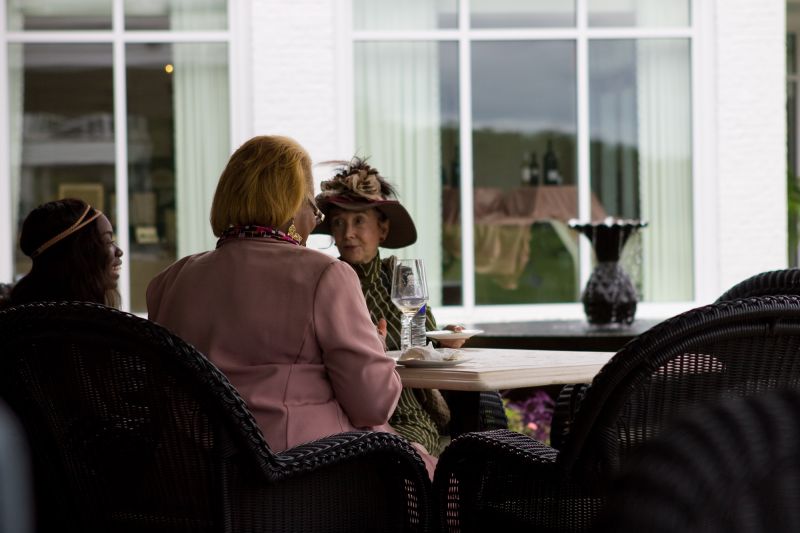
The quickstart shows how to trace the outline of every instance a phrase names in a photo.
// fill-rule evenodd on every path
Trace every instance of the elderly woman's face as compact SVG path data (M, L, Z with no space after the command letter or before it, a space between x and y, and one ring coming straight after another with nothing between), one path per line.
M372 260L377 254L379 246L386 237L389 230L389 220L381 220L381 214L373 208L363 211L352 211L334 208L330 214L331 218L330 225L333 238L342 259L351 264L365 264Z

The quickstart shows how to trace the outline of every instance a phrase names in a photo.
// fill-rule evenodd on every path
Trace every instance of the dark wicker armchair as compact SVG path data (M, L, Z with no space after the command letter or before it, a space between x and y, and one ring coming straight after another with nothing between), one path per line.
M746 398L732 398L702 409L667 429L659 436L642 446L626 465L609 492L607 507L595 528L596 533L623 533L640 531L655 533L796 533L800 528L800 395L797 391L774 391Z
M738 283L732 287L717 299L717 302L726 301L757 296L780 295L800 295L800 269L795 268L770 271L757 274Z
M720 303L693 310L659 324L630 342L602 369L580 399L575 417L564 436L559 450L521 435L505 431L467 434L453 441L439 459L434 484L442 528L451 531L517 530L542 531L584 531L591 528L604 501L608 481L640 445L657 435L665 425L705 403L727 396L743 396L780 387L800 388L800 297L782 296L747 299Z
M38 531L162 531L166 532L333 531L428 531L432 520L430 485L423 462L404 439L385 433L353 432L336 435L274 454L269 449L248 409L224 376L197 350L152 322L96 304L48 303L16 307L0 312L0 395L17 415L31 439Z

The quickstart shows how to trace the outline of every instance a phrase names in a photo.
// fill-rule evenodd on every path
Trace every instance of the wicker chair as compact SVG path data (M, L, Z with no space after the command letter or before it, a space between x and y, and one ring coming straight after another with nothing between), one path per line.
M27 447L27 441L14 414L0 401L0 533L29 533L33 531L33 518L31 477Z
M733 398L703 409L667 429L659 436L642 446L626 465L609 492L607 506L595 529L596 533L645 531L654 533L794 533L800 530L800 395L797 391L775 391L747 398Z
M782 296L747 299L720 303L692 310L659 324L630 342L610 360L585 391L559 450L522 435L504 431L466 434L452 442L439 459L434 484L442 529L452 531L514 530L547 531L584 531L591 528L604 501L607 483L638 447L659 433L666 424L703 404L723 396L742 396L778 387L800 387L800 297Z
M207 359L188 344L152 322L102 306L83 303L45 303L16 307L0 312L0 395L17 415L31 439L38 531L162 531L166 532L337 531L428 531L432 523L430 483L421 459L404 439L387 433L353 432L331 436L275 454L271 452L247 407L223 375Z
M757 274L738 283L732 287L716 300L718 302L726 301L757 296L780 295L800 295L800 269L795 268L770 271Z

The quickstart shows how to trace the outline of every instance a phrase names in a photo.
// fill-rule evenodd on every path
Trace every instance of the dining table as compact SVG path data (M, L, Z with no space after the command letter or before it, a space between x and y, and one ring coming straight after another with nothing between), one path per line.
M447 398L452 412L460 414L451 421L452 434L478 430L480 392L577 383L589 383L616 352L479 348L460 348L454 361L429 361L405 363L398 360L397 370L404 386L414 388L428 388L448 391ZM400 351L388 352L395 359L399 359Z

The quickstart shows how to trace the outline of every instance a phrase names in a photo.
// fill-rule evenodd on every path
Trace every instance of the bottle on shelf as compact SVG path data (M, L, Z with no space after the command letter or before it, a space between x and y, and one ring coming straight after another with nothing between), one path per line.
M451 161L451 185L454 187L460 187L460 148L456 146L454 155Z
M529 168L530 180L530 184L536 186L542 185L542 176L536 152L532 152Z
M531 158L529 152L525 152L521 165L521 175L520 180L522 185L525 186L532 185L531 164Z
M544 155L543 162L543 177L545 185L560 185L562 181L558 168L558 161L553 148L552 138L549 138L547 142L547 149Z

